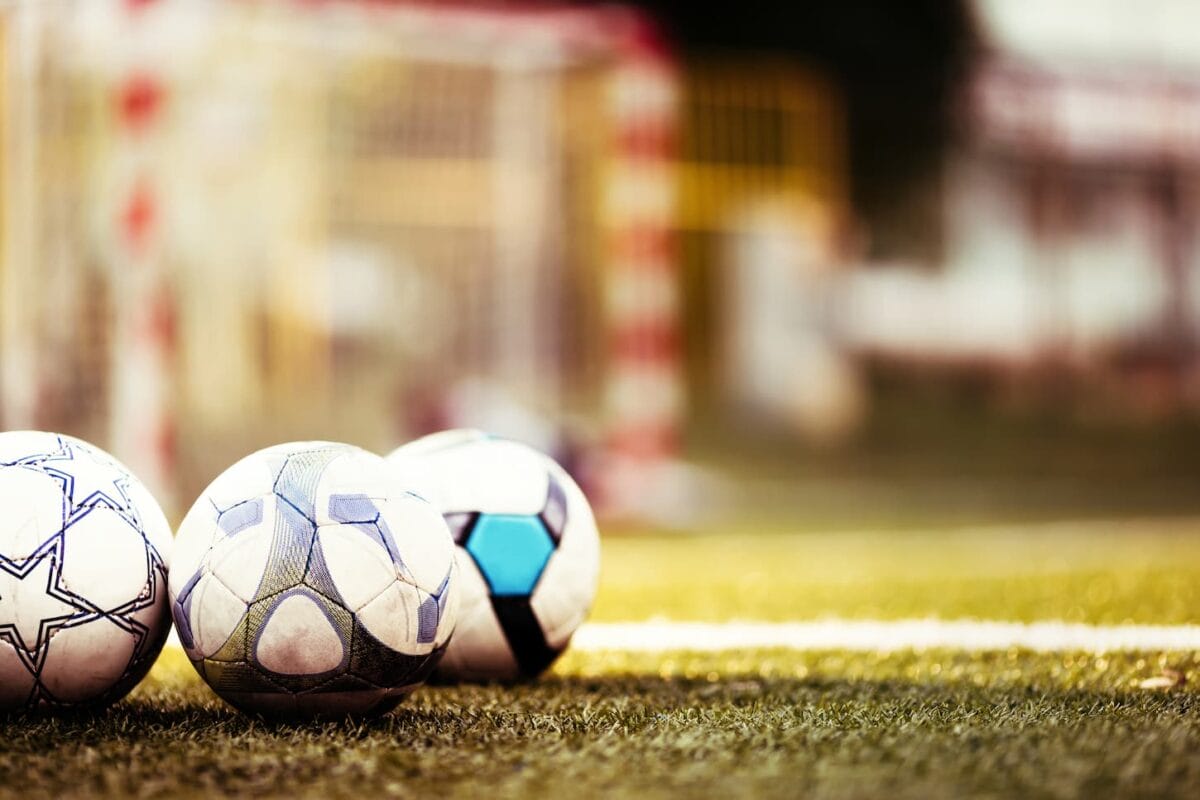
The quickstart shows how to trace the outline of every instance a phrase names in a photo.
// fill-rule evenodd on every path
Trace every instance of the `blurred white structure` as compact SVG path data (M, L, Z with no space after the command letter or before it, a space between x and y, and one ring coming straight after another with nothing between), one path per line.
M839 335L834 302L839 290L853 275L839 273L839 261L832 245L828 209L810 205L803 214L801 208L767 203L747 210L733 225L722 289L728 331L723 356L726 381L735 400L761 422L786 425L813 443L838 444L857 428L865 412L865 391L857 368Z
M972 5L980 41L959 105L961 138L948 157L945 186L945 259L938 269L881 266L856 273L846 294L847 335L857 350L937 361L985 360L1015 364L1051 359L1060 364L1088 365L1116 358L1150 358L1179 366L1189 358L1200 315L1200 239L1193 230L1200 213L1200 5L1170 0L1131 4L1112 0L1046 3L1029 0L976 0Z
M1137 373L1149 381L1119 381L1117 401L1170 409L1195 400L1200 322L1200 4L1183 0L1060 0L971 0L970 7L977 37L955 107L956 134L942 167L942 256L937 263L835 265L845 257L809 215L748 208L737 219L724 283L727 385L740 404L817 441L844 436L865 414L866 399L853 371L860 360L1036 374L1046 366L1062 376Z

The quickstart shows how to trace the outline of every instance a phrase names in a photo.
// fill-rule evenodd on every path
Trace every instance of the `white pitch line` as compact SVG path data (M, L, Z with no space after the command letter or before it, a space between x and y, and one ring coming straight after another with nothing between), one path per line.
M585 651L661 652L686 650L701 651L723 651L763 648L780 648L798 650L843 650L873 652L937 649L981 651L1017 648L1043 652L1078 651L1096 652L1142 650L1151 651L1183 651L1200 649L1200 626L1115 625L1101 626L1050 621L1031 623L961 620L914 619L889 621L828 619L819 621L775 623L742 621L719 623L656 621L629 623L593 623L582 626L572 639L572 648Z
M715 623L656 620L641 622L584 624L574 635L570 647L582 651L668 652L675 651L730 651L771 648L814 651L839 650L870 652L940 649L971 651L992 651L1018 648L1042 652L1181 651L1200 650L1200 626L1113 625L1105 626L1049 621L1030 623L966 620L909 619L892 621L827 619L818 621L781 623L742 621ZM175 630L170 631L169 646L180 647Z

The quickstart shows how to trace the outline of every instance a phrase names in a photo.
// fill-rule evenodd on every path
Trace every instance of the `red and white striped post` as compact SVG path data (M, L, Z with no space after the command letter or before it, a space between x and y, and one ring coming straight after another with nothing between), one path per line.
M618 60L608 86L612 122L609 165L602 206L606 254L606 309L609 363L606 397L607 443L601 502L610 515L637 515L645 512L663 466L677 453L684 402L681 356L679 293L674 236L675 208L674 165L677 121L678 81L676 66L647 20L633 16L623 40L617 43Z
M148 64L133 59L116 78L111 107L115 118L113 163L123 165L111 223L115 229L113 259L114 312L111 363L110 439L113 450L143 480L168 512L174 509L175 426L171 410L171 369L174 347L174 302L163 270L161 185L156 179L156 155L168 82ZM125 0L123 21L131 43L153 34L146 17L160 4L155 0Z

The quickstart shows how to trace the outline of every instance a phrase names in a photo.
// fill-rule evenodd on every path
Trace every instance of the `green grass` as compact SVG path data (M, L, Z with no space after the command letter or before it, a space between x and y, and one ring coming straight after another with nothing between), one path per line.
M773 534L734 529L693 537L663 535L610 537L605 543L602 587L593 618L612 621L664 617L695 620L759 619L766 620L814 619L828 616L891 619L911 617L974 618L1028 621L1054 619L1102 624L1129 622L1171 624L1200 623L1200 520L1192 519L1111 523L1065 523L898 534L894 532Z
M760 650L723 653L568 653L543 680L526 686L427 686L389 717L371 722L273 726L228 709L202 684L178 651L165 653L152 675L128 700L95 717L0 720L0 797L102 796L441 797L640 796L821 797L1200 797L1200 653L1038 654L1018 650L987 653L944 651L886 654ZM918 534L764 534L734 530L693 537L611 537L605 543L604 573L595 619L624 620L662 616L694 619L930 616L1184 623L1200 618L1200 522L1085 524Z
M516 687L439 687L423 689L393 715L376 722L272 727L223 707L179 660L170 660L124 704L92 719L48 719L0 725L0 795L25 798L56 796L209 796L221 794L285 797L436 796L440 797L623 796L841 797L1018 796L1194 796L1200 781L1200 663L1195 654L1119 656L931 653L889 655L766 651L732 654L679 654L663 657L571 654L541 683ZM1166 669L1177 669L1188 682L1176 689L1139 689L1138 683Z

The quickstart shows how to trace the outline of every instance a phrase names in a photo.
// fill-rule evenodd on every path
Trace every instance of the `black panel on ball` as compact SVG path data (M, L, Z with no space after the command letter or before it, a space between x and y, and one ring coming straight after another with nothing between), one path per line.
M523 676L534 677L543 672L557 657L561 651L552 648L547 644L543 630L533 611L530 598L526 596L491 596L491 602L498 620Z
M467 513L449 513L442 515L451 532L455 544L463 547L480 514Z

